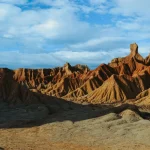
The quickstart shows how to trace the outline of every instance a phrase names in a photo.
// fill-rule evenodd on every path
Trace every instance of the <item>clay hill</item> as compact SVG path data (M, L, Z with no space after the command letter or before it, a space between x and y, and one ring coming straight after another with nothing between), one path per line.
M39 93L50 96L54 96L60 98L66 99L70 101L77 101L82 102L84 101L92 103L111 103L116 102L123 101L127 99L134 99L137 95L150 87L150 55L144 59L138 52L138 45L135 43L130 45L130 54L125 57L115 58L108 64L102 64L95 69L91 70L85 65L80 65L72 66L67 62L63 67L59 67L52 69L25 69L21 68L13 71L8 69L1 69L1 99L5 99L9 100L13 99L13 101L25 101L26 98L28 102L29 101L35 101L35 96L31 96L27 89L31 91L32 95L35 95L32 93ZM15 98L18 94L17 99ZM5 76L3 81L3 76Z
M0 83L1 89L0 94L1 100L15 102L23 102L30 103L38 101L36 95L51 96L64 99L71 101L85 102L94 103L111 103L123 101L129 99L135 99L138 94L150 88L150 55L144 59L138 52L138 45L135 43L130 45L130 53L128 56L120 58L115 58L108 64L102 64L95 69L91 70L85 65L80 65L72 66L67 62L63 67L59 67L52 69L23 69L23 68L15 70L4 69L0 69Z

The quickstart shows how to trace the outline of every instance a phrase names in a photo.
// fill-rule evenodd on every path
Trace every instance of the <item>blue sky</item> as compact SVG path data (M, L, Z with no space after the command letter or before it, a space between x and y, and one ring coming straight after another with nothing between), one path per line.
M90 68L94 68L103 63L108 63L112 58L123 56L129 54L129 44L135 42L139 45L139 51L144 57L150 53L150 8L149 10L150 0L75 0L0 0L0 63L0 67L17 68L21 67L34 68L49 68L58 66L62 66L66 62L70 62L71 65L79 64L87 64Z

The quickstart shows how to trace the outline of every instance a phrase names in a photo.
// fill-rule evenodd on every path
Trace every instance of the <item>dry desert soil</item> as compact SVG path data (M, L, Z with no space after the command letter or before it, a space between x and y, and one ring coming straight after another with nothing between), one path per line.
M23 106L15 107L11 106L11 112L8 108L7 104L3 104L3 110L1 107L0 113L3 114L0 118L1 123L0 130L0 145L1 149L8 150L150 150L150 120L141 118L142 114L135 110L128 106L122 109L121 106L114 108L108 108L108 106L101 106L101 108L97 107L85 106L84 107L61 111L57 113L52 114L48 114L45 106L32 106L32 109L28 108L30 106ZM41 120L37 119L36 116L41 117ZM13 115L15 117L10 117ZM39 112L36 110L39 109Z

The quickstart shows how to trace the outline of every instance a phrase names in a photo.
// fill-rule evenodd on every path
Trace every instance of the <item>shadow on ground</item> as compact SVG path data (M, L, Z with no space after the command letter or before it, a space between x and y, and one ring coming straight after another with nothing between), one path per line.
M149 113L141 113L136 106L129 104L123 104L119 106L115 107L115 105L90 105L86 103L82 104L73 103L73 102L42 94L34 92L31 92L28 88L23 86L12 79L12 75L9 74L5 75L5 79L1 85L0 90L0 128L16 128L36 126L41 125L46 123L57 122L61 122L67 120L74 122L102 116L113 112L118 114L124 110L129 109L134 111L144 118L149 118ZM12 74L11 70L10 73Z
M78 104L68 101L66 101L62 99L54 99L48 96L42 100L42 103L30 104L17 104L3 103L5 102L0 103L0 128L19 128L37 126L48 123L57 122L62 122L66 120L69 120L73 122L99 117L110 113L116 113L118 114L123 111L127 109L133 110L145 119L150 117L150 114L145 112L140 112L137 107L137 106L129 104L123 104L119 106L116 107L112 105L96 105L82 104Z

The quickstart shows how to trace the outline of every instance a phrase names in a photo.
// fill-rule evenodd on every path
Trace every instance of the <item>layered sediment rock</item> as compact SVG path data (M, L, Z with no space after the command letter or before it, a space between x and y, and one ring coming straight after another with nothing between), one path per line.
M80 65L72 66L67 62L63 67L59 67L52 69L22 69L22 68L12 71L8 69L0 69L0 77L1 93L0 91L1 100L8 100L12 99L12 101L37 101L37 98L34 98L35 93L39 93L50 96L54 96L60 98L77 101L75 100L84 100L89 102L100 103L121 101L134 98L141 92L149 88L150 88L150 55L144 59L138 52L138 45L135 43L130 45L130 52L128 56L120 58L115 58L108 64L102 64L95 69L91 70L85 65Z

